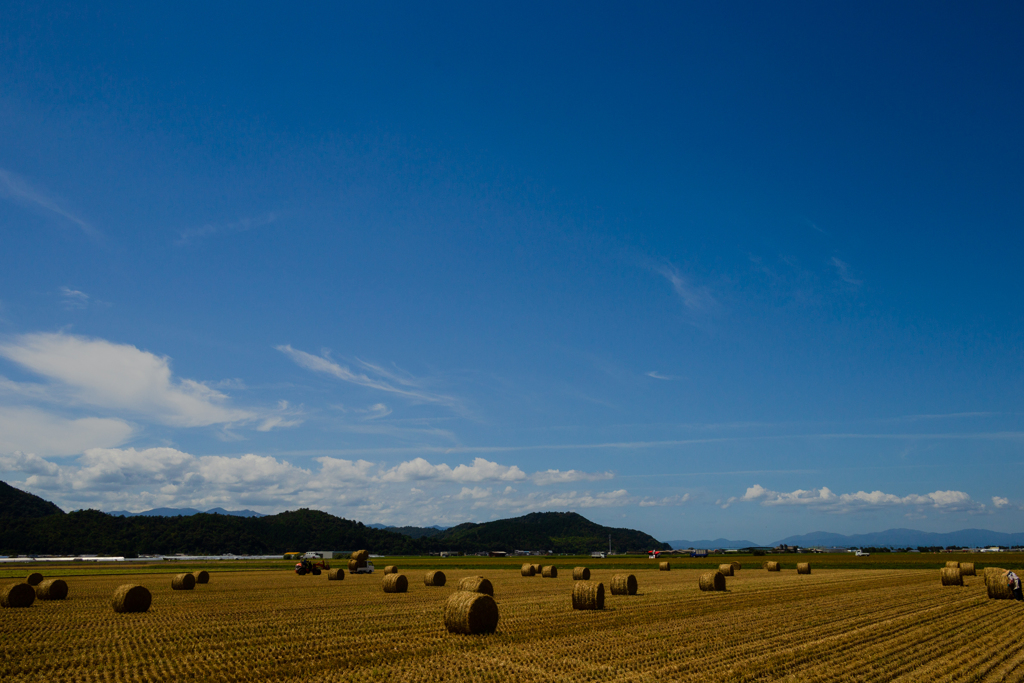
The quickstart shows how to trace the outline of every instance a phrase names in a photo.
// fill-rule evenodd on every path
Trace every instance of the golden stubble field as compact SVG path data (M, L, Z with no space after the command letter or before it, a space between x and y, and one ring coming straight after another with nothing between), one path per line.
M1024 650L1017 641L1024 625L1024 603L987 600L982 576L968 578L965 588L940 587L938 570L817 570L801 577L791 568L775 574L749 566L728 579L727 593L701 593L697 586L700 570L637 570L638 596L607 596L604 612L571 610L572 567L559 565L560 578L523 577L513 570L447 570L447 587L424 587L422 569L405 571L411 586L406 594L383 594L380 573L328 582L325 575L300 577L286 570L211 573L211 582L192 591L171 591L171 574L69 576L70 598L62 602L37 602L28 609L0 609L0 681L516 681L945 681L1024 680ZM485 636L450 635L443 627L442 606L461 578L482 573L492 580L501 616L497 634ZM153 607L145 614L114 614L109 599L117 585L128 582L145 584L153 593ZM608 585L615 570L591 567L594 579Z

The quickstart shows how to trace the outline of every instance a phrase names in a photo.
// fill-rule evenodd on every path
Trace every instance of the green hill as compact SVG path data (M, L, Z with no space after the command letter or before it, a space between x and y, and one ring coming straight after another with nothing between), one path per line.
M645 533L630 529L606 527L595 523L574 512L541 512L519 517L478 524L467 523L453 527L430 539L426 539L428 543L460 549L466 552L477 552L487 550L503 550L510 553L516 550L544 550L556 553L582 554L609 549L609 536L613 552L641 551L650 549L669 550L670 546Z
M116 516L90 509L65 514L54 504L0 482L0 510L13 512L0 515L0 554L42 554L69 555L87 553L122 555L163 554L282 554L287 551L368 549L372 552L391 555L451 551L468 553L495 550L540 550L576 554L608 549L609 534L615 552L670 548L643 532L600 526L573 512L534 513L522 517L477 524L467 523L420 538L389 530L375 528L320 511L302 509L261 517L242 517L202 513L189 516Z
M0 481L0 518L16 519L21 518L39 518L54 515L62 515L66 514L58 506L37 496L13 487L4 482Z

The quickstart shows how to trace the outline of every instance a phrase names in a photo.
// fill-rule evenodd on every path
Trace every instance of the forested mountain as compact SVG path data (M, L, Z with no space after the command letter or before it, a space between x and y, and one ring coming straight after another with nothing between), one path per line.
M0 480L0 519L27 518L39 518L54 515L62 515L66 514L58 506L40 497L13 487Z
M607 549L610 534L615 552L670 548L643 532L600 526L573 512L533 513L522 517L479 524L467 523L420 538L389 530L379 529L323 512L305 509L261 517L243 517L201 513L188 516L116 516L93 510L64 513L53 504L0 482L0 509L10 512L0 516L0 554L77 554L88 553L126 555L183 553L190 554L282 554L287 551L368 549L379 554L416 554L442 551L475 552L490 550L544 550L559 553L583 553Z

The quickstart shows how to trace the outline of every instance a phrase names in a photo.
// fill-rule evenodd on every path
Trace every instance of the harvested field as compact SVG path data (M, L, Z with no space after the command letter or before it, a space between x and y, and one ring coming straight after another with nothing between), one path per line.
M1024 680L1024 652L1006 645L1006 636L1024 629L1024 611L1015 600L988 600L982 577L966 577L964 588L941 590L934 567L926 570L821 569L816 561L813 575L798 576L793 572L737 572L724 592L700 592L697 578L708 569L634 570L644 589L635 596L606 595L605 610L573 610L568 580L524 582L519 568L487 569L501 616L496 633L483 635L451 634L445 626L444 606L462 578L479 574L481 569L445 569L449 583L441 588L412 583L403 597L383 593L380 575L350 575L341 586L296 578L291 570L222 572L200 591L171 591L171 573L75 575L67 601L36 601L31 607L0 612L0 678L6 681L346 681L361 677L401 681L712 681L823 681ZM152 607L143 614L113 614L110 600L117 586L136 582L152 590ZM618 568L591 567L593 580L609 585Z

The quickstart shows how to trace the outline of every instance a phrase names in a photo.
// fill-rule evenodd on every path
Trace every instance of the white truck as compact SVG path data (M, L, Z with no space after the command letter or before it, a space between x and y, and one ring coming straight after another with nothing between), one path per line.
M857 549L855 553L856 558L857 557L866 557L870 556L870 553Z
M372 562L367 562L365 566L357 568L349 573L364 574L369 574L374 572L374 566Z

